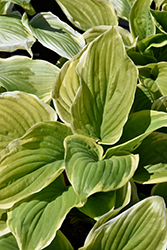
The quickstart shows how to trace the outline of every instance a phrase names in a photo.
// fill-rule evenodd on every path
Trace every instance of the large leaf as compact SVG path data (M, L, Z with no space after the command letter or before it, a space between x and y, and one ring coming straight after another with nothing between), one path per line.
M25 26L28 30L30 30L42 45L52 50L61 56L69 59L75 55L84 47L85 43L83 36L67 24L59 19L59 18L50 12L46 12L42 13L39 13L31 19L30 23L26 14L24 14L22 19Z
M136 0L107 0L112 3L117 12L117 15L122 18L128 20L129 20L131 9L135 1Z
M77 69L81 79L81 87L80 87L74 102L71 108L72 116L72 127L75 133L82 134L100 140L100 143L113 144L121 137L123 127L127 119L133 101L136 88L137 74L136 68L127 55L121 38L114 27L113 27L89 44L87 49L82 55L78 64Z
M56 0L66 15L69 20L77 27L83 30L86 30L92 27L102 25L118 25L117 17L114 9L111 3L108 2L104 0L83 0L85 1L75 0L71 1L65 0Z
M68 212L75 206L79 206L80 202L78 197L71 186L66 187L60 177L57 179L47 187L41 191L15 205L8 214L8 225L12 232L15 236L20 249L21 250L30 250L28 249L39 250L47 246L54 239L56 232L60 227Z
M31 46L34 44L35 40L35 39L32 35L23 25L21 21L18 17L12 16L1 15L0 18L0 51L12 52L19 49L27 50L28 53L32 56Z
M65 165L68 178L72 185L75 191L79 196L81 200L85 200L89 196L95 193L100 192L104 192L116 190L124 186L130 179L133 175L137 167L139 158L138 159L138 155L129 154L128 152L115 152L111 158L107 159L102 157L103 153L103 148L99 145L92 139L84 136L78 135L74 135L66 138L65 141L66 156L65 159Z
M0 95L0 150L4 149L8 144L10 142L14 139L18 138L24 135L29 128L38 122L47 121L51 120L52 121L57 120L57 116L55 111L51 107L40 100L34 95L27 94L23 92L15 91L13 92L5 92Z
M19 248L16 240L12 233L10 233L1 237L0 238L0 249L3 250L10 250L8 249L13 250L20 250Z
M133 152L141 143L144 139L154 131L162 127L167 127L167 114L164 112L155 111L151 110L143 110L138 112L137 112L130 115L129 118L128 122L126 123L124 127L124 131L121 139L118 144L114 147L110 148L106 151L106 157L108 158L112 156L113 152L121 150L129 151Z
M154 183L167 182L167 153L166 155L167 149L167 134L163 133L154 132L145 139L135 152L139 154L140 155L140 159L138 168L133 177L134 181L141 183L147 184L150 183Z
M86 204L82 207L79 210L90 217L96 220L97 220L106 213L110 212L111 211L116 214L124 207L129 203L131 195L131 186L129 181L127 184L126 184L121 188L117 190L108 192L104 192L96 193L90 196L87 200Z
M155 34L155 27L151 16L149 10L149 8L152 2L152 0L136 0L131 10L130 17L130 27L132 34L134 38L138 37L138 40L141 40L151 35Z
M166 214L164 201L161 197L155 196L146 199L136 204L121 214L102 225L95 230L93 229L87 237L83 248L78 248L81 250L95 249L102 250L142 250L140 249L159 250L166 249L167 243L167 237Z
M80 57L85 49L83 49L83 50L71 59L66 62L63 66L60 71L53 87L53 94L52 92L53 102L57 112L60 117L65 123L70 124L71 120L71 106L74 101L75 96L80 85L79 77L76 71L76 66L80 58Z
M154 10L150 10L153 17L154 17L154 21L157 26L162 32L166 34L167 32L167 21L166 23L167 16L167 12L165 11Z
M50 63L46 61L40 60L33 60L27 57L19 56L15 56L7 59L0 59L0 85L4 87L6 90L11 91L17 90L22 91L29 93L34 94L43 101L48 102L51 98L51 94L54 83L59 71L58 67L57 67Z
M43 188L50 184L53 180L57 178L64 169L64 151L63 142L65 137L71 134L71 129L68 127L58 122L43 122L35 125L20 139L15 140L9 144L7 148L1 152L0 157L1 162L0 167L0 208L6 208L10 207L15 203L20 200L34 193L39 192Z

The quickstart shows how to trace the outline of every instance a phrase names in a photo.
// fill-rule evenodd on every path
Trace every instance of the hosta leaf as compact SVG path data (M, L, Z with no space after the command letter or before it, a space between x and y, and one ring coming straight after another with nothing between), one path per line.
M9 1L1 1L0 4L0 15L2 15L7 14L11 12L13 7L13 3L12 3Z
M3 209L0 209L0 236L2 236L9 233L10 231L10 230L7 225L6 223L7 217L7 211Z
M124 131L122 137L117 146L110 148L106 151L106 156L104 157L110 158L113 153L113 152L121 150L130 151L134 151L141 143L146 137L154 131L162 127L167 127L167 114L163 112L156 111L150 110L144 110L137 112L133 113L129 116L129 120L127 122L124 127Z
M154 10L150 10L152 15L154 19L154 21L157 26L162 32L166 34L167 32L167 25L166 21L167 17L167 12L165 11Z
M122 18L128 20L129 20L129 16L130 16L131 9L135 1L136 0L107 0L112 3L117 12L117 15Z
M167 157L166 153L167 149L167 134L163 133L154 132L145 139L135 152L139 154L140 155L140 159L138 168L133 177L133 178L136 182L145 183L152 183L167 182Z
M104 0L86 0L82 1L78 0L74 0L69 2L68 0L56 0L66 15L67 17L73 24L74 25L80 29L85 30L86 30L92 27L102 25L118 25L117 17L114 9L112 4Z
M20 250L18 246L17 242L15 238L12 234L13 233L10 233L1 237L0 238L0 249L3 250L10 250L8 249L13 250Z
M145 38L151 35L155 34L155 26L153 22L152 18L149 11L149 8L152 2L152 0L136 0L131 10L130 17L130 27L132 34L134 38L138 37L139 42L140 41Z
M12 52L19 49L27 50L28 53L32 56L31 46L34 44L35 40L31 33L28 32L28 31L23 25L20 19L12 16L1 15L0 18L0 51Z
M115 215L117 213L124 207L129 203L131 195L131 186L129 181L127 184L126 184L121 188L117 190L108 192L104 192L96 193L90 196L87 201L85 205L79 209L82 212L92 218L96 220L97 220L103 215L111 211L115 211Z
M74 135L66 138L65 141L66 156L65 159L65 165L68 178L72 185L75 191L79 196L81 200L85 200L89 196L95 193L100 192L104 192L116 190L124 186L130 179L133 175L137 167L138 163L138 155L133 155L126 152L118 152L114 154L110 159L102 158L103 150L101 146L96 144L96 142L92 139L84 136L78 135Z
M153 1L157 4L156 5L158 8L159 9L162 4L164 1L165 0L155 0Z
M53 102L57 112L60 117L65 123L70 124L71 120L71 106L74 101L75 96L80 85L79 77L76 71L76 66L84 50L83 50L71 59L66 62L62 67L60 71L53 87L53 94L52 92Z
M92 229L93 232L88 235L85 242L84 247L78 249L82 250L94 249L105 250L139 250L144 249L155 250L159 250L166 249L167 234L166 219L166 214L164 200L160 197L150 197L136 204L124 212L112 219L108 221L100 227L95 230Z
M59 19L59 18L50 12L46 12L42 13L39 13L31 19L30 23L26 14L24 14L22 19L24 24L28 30L30 30L42 45L52 50L61 56L69 59L75 55L84 47L85 43L83 36L67 24Z
M16 4L20 6L30 15L34 15L36 13L31 3L30 4L31 0L24 0L26 1L18 0L11 0L11 2Z
M77 69L81 79L81 87L80 87L74 102L71 108L72 116L72 126L74 133L83 134L100 140L100 143L113 144L119 139L122 133L122 129L127 119L133 101L136 88L137 75L137 71L135 66L126 54L124 46L121 38L114 27L113 27L88 45L87 49L82 55L78 64Z
M152 105L151 109L159 111L163 111L167 112L167 96L162 96L164 97L161 97L155 101Z
M149 89L152 93L160 92L161 95L167 95L167 85L166 81L167 73L167 62L160 62L156 64L151 64L147 65L144 67L140 67L139 72L139 76L141 81L143 85ZM156 95L155 96L156 98Z
M63 142L65 137L71 134L71 129L68 127L58 122L43 122L35 125L20 139L15 140L9 144L7 148L1 152L0 157L1 161L0 170L0 208L6 208L10 207L15 203L20 200L40 190L50 184L56 177L60 175L64 168L64 151Z
M59 229L56 233L56 237L55 238L48 247L45 248L45 250L53 250L57 249L62 250L72 250L74 249L68 240L60 230Z
M49 245L52 240L54 239L56 232L60 227L68 212L75 206L79 206L80 202L78 197L71 186L66 187L60 178L57 179L47 187L40 192L33 195L22 201L14 206L8 214L8 225L12 232L15 236L20 249L29 250L27 249L39 250Z
M22 91L29 93L34 94L43 101L48 102L51 98L51 94L54 83L59 71L58 67L57 67L50 63L46 61L42 60L33 60L27 57L19 56L15 56L7 59L0 59L0 85L4 87L6 90L11 91L17 90Z
M24 135L29 128L38 122L53 120L57 119L56 113L51 107L40 100L34 95L27 94L23 92L15 91L13 92L7 92L1 93L0 98L0 150L4 149L8 144L10 142L14 139L18 138Z

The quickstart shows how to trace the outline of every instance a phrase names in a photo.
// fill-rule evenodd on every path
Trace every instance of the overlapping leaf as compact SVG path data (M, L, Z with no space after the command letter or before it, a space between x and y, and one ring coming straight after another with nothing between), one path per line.
M74 102L71 108L72 116L72 127L75 133L82 134L100 140L100 143L113 144L121 137L123 127L127 119L133 101L136 88L137 74L136 68L127 55L121 38L114 27L113 27L89 44L87 49L81 57L77 67L78 73L81 79L81 87L80 87Z
M103 250L123 250L142 250L140 249L159 250L166 249L167 243L167 238L166 215L164 200L161 197L155 196L146 199L136 204L121 214L114 218L108 221L101 226L95 229L93 228L87 237L84 246L80 250L96 249Z
M0 238L0 249L5 250L10 250L8 249L13 250L20 250L19 248L16 240L12 233L10 233L1 237Z
M30 23L26 14L24 14L22 19L25 26L28 30L30 30L42 45L52 50L61 56L69 59L75 55L84 47L85 43L82 35L76 31L71 27L69 25L62 21L56 16L50 12L46 12L42 13L39 13L31 19Z
M13 3L10 2L12 1L1 1L0 4L0 15L2 15L7 14L11 12L13 7Z
M154 10L150 10L152 15L154 19L154 21L157 26L162 32L166 34L167 32L167 25L166 20L167 16L167 12L165 11Z
M130 27L132 34L134 38L138 37L138 40L141 40L151 35L155 34L155 26L153 22L152 18L149 11L149 8L152 2L152 0L136 0L131 10L130 17Z
M81 205L78 197L71 186L67 187L65 186L60 177L52 183L47 187L41 191L26 199L22 202L15 205L8 214L8 225L12 232L15 236L17 240L20 250L27 250L29 249L38 250L42 249L48 245L54 239L56 232L60 227L66 215L71 209L72 207Z
M27 57L19 56L15 56L7 59L0 59L0 85L4 87L6 90L11 91L17 90L22 91L29 93L34 94L39 98L46 102L48 102L51 98L51 94L54 83L59 71L58 67L57 67L50 63L46 61L42 60L33 60Z
M72 185L75 191L79 196L81 200L85 200L89 196L95 193L100 192L104 192L116 190L124 186L130 179L133 175L137 167L138 163L138 155L134 155L127 152L118 152L114 154L111 158L102 158L103 150L101 146L97 145L94 140L84 136L78 135L74 135L66 138L65 143L66 154L65 161L66 170L68 178Z
M146 138L135 152L139 154L140 156L140 160L138 168L133 178L136 182L145 183L152 183L167 182L167 157L166 153L167 149L167 134L163 133L154 132Z
M55 111L51 107L40 100L36 96L17 91L11 92L5 92L0 95L0 150L4 149L8 144L10 142L14 139L18 138L24 135L29 128L38 122L47 121L51 120L52 121L57 120L57 116Z
M35 39L32 34L33 33L28 32L28 31L24 26L21 21L19 17L13 16L0 15L0 51L3 51L12 52L18 49L28 50L26 51L32 56L31 46L34 44L35 40Z
M6 208L10 207L15 203L20 200L30 195L37 192L51 183L55 179L60 175L64 168L64 152L63 141L65 137L71 134L71 129L68 127L58 122L43 122L35 125L20 139L15 140L9 144L7 148L1 152L0 157L1 162L0 167L0 208Z
M69 20L77 27L83 30L86 30L92 27L102 25L117 25L118 23L116 14L112 4L111 3L104 0L86 0L82 1L78 0L74 0L69 2L68 0L56 0L66 15Z
M135 1L136 0L107 0L112 3L117 12L117 15L122 18L128 20L129 20L129 16L130 16L131 9Z

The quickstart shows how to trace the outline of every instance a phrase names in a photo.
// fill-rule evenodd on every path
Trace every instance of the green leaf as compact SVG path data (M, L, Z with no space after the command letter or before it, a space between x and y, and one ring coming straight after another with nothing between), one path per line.
M147 184L154 183L167 182L167 157L166 153L167 149L167 134L158 132L154 132L145 139L135 152L139 154L140 155L140 159L138 168L133 177L134 181L141 183Z
M20 250L24 250L33 249L33 250L42 249L50 244L50 242L54 239L56 232L61 226L68 212L75 206L79 206L80 202L78 197L71 186L67 187L64 185L61 176L43 190L31 196L26 199L15 205L8 214L8 225L15 237L19 246Z
M0 208L6 208L10 207L15 203L20 200L34 193L39 192L43 188L50 184L53 180L57 178L65 168L64 163L64 151L63 142L65 137L71 134L71 128L58 122L43 122L35 125L20 139L15 140L8 145L6 149L1 152L0 157L1 161L0 170Z
M106 151L106 156L104 157L110 158L113 153L113 152L121 150L133 152L141 143L144 139L145 138L154 131L162 127L167 127L167 114L163 112L156 111L150 110L144 110L137 112L133 113L130 115L128 120L124 127L124 131L122 136L118 144L114 147L110 148Z
M135 250L147 249L152 250L161 250L166 248L167 236L166 218L166 214L164 200L160 197L150 197L136 204L124 212L97 228L92 230L87 237L84 246L78 249L81 250L96 249L101 250Z
M145 38L151 35L155 34L155 27L151 16L149 10L149 8L152 2L152 0L136 0L131 10L130 17L130 27L133 37L136 38L138 37L139 42L140 41Z
M68 240L60 230L59 229L56 233L56 237L55 238L48 247L45 248L45 250L53 250L57 249L62 250L72 250L74 249Z
M133 175L137 167L138 163L138 155L133 155L126 152L115 152L111 158L103 158L103 148L99 145L92 139L84 136L78 135L74 135L66 138L65 141L65 148L66 152L65 159L65 164L67 176L73 187L76 193L78 194L82 201L91 195L98 192L106 192L116 190L124 186L130 179Z
M31 50L31 46L34 44L35 40L31 33L28 32L28 31L23 25L20 19L12 16L1 15L0 18L0 51L12 52L17 50L20 49L27 50L27 51L31 56L32 57L33 55Z
M11 12L13 7L13 3L10 2L12 1L1 1L0 4L0 15L4 15L10 13Z
M6 223L7 217L7 211L3 209L0 209L0 236L2 236L9 233L10 231L10 230L7 225Z
M1 237L0 238L0 249L3 250L10 250L8 249L13 250L20 250L17 244L17 242L15 238L12 234L13 233L10 233Z
M69 59L75 55L84 47L85 43L83 36L67 24L59 19L58 17L50 12L45 12L43 13L39 13L31 19L30 23L26 14L24 14L22 19L23 23L28 30L30 30L42 45L55 52L61 56L66 58Z
M43 102L34 95L27 94L23 92L16 91L12 92L7 92L1 93L0 98L0 150L3 150L8 144L10 142L14 139L18 138L24 135L29 128L38 122L47 121L51 120L52 121L57 120L57 116L55 111L48 105Z
M31 0L23 0L25 1L21 0L11 0L11 2L16 4L20 6L30 15L34 15L36 13L31 3L30 4Z
M158 9L159 9L162 4L164 1L165 0L154 0L154 2L155 2Z
M162 95L167 95L166 81L167 73L167 62L160 62L156 64L149 64L144 67L140 67L139 70L139 74L140 80L144 86L150 90L154 96L155 100L156 99Z
M53 94L52 92L53 102L56 110L61 120L68 124L70 124L71 120L71 106L74 101L75 96L80 85L79 77L76 71L76 65L77 65L80 58L85 49L84 49L71 59L66 62L61 68L57 78L53 87Z
M152 190L151 191L151 195L157 195L163 197L167 205L167 195L166 191L167 187L167 182L163 182L165 183L159 183L153 186Z
M108 212L112 211L116 214L124 207L129 203L131 195L131 186L129 181L127 184L126 184L121 188L117 190L108 192L104 192L96 193L92 195L88 198L86 204L82 207L78 209L83 213L96 220L97 220L103 215Z
M16 90L23 91L28 93L35 94L39 98L45 102L48 102L51 98L51 94L54 82L59 72L59 68L46 61L42 60L33 60L27 57L19 56L15 56L5 59L0 59L0 85L7 89L5 90L12 91Z
M164 97L161 97L155 101L152 105L151 109L159 111L162 111L167 112L167 96L162 96Z
M117 15L123 19L128 20L129 20L131 9L135 1L136 0L107 0L112 3L117 12Z
M71 107L72 121L72 128L75 133L82 134L100 140L100 143L109 144L114 144L121 136L123 127L127 119L133 101L136 88L137 74L137 70L135 66L131 61L127 55L121 38L114 27L113 27L87 46L88 47L81 57L77 67L77 71L81 79L81 85L79 89L74 102Z
M162 32L166 34L167 32L167 21L166 23L167 17L167 12L165 11L154 10L150 10L152 15L154 19L154 21L156 25Z
M92 27L102 25L118 25L117 17L114 9L112 4L104 0L84 0L84 2L79 0L74 0L69 2L68 0L56 0L56 1L60 6L63 11L66 15L68 19L72 22L73 25L82 30L86 30Z

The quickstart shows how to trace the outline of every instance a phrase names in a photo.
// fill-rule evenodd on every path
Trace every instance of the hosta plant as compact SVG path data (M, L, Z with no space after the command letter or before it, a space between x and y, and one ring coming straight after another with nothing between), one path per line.
M109 250L167 250L166 204L167 172L167 67L167 1L147 0L83 0L57 0L52 3L61 9L68 21L61 20L58 13L46 12L37 12L32 1L14 1L0 0L0 7L0 250L54 250L90 249ZM56 65L42 58L34 59L33 45L40 44L58 58ZM121 27L121 20L125 20L128 28Z

